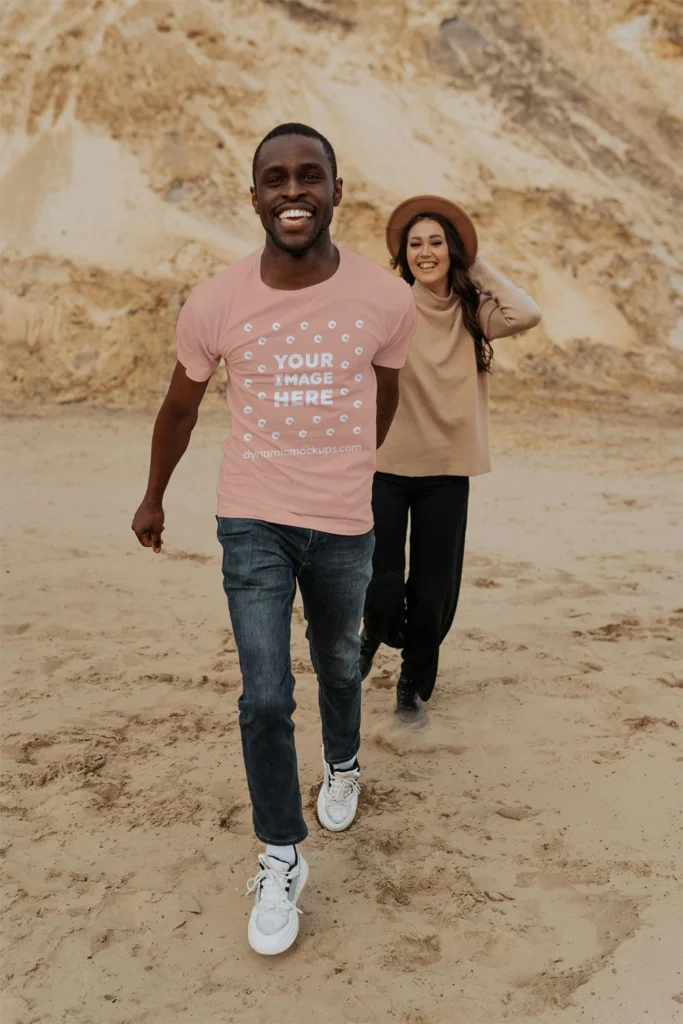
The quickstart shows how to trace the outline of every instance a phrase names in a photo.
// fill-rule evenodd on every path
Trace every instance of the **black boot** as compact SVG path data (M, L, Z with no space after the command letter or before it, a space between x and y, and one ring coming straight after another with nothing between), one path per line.
M359 665L361 676L361 680L365 680L372 669L375 655L380 645L380 642L368 637L363 631L361 634L361 643L359 661Z
M422 710L422 703L412 683L401 673L397 686L397 714L412 718L418 716Z

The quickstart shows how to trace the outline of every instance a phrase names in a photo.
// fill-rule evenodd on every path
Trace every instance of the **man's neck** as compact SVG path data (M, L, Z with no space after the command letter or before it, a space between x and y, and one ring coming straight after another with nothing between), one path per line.
M329 232L325 232L310 248L298 256L280 249L268 235L261 259L261 278L264 284L276 289L287 290L296 290L312 286L324 282L333 276L338 268L340 260L339 250L332 243Z

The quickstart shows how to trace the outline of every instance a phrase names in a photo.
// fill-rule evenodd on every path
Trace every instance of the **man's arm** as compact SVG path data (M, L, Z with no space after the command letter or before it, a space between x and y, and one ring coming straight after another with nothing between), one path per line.
M385 441L397 410L399 402L399 369L390 368L374 365L374 369L377 382L377 448L379 449Z
M141 544L159 553L162 545L161 535L164 529L163 496L174 470L188 446L191 435L198 418L198 410L209 381L195 382L188 377L182 364L177 361L167 394L156 419L153 433L149 477L146 494L133 519L132 528Z

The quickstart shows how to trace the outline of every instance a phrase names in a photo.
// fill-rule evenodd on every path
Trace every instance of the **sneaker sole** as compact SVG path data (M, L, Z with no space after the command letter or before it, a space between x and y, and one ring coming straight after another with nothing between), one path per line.
M248 941L252 950L260 955L269 956L278 955L287 951L297 939L299 931L299 914L295 912L293 924L289 929L285 929L278 937L278 944L274 947L266 943L267 937L260 934L250 918L248 929ZM308 879L309 871L308 862L302 862L301 881L297 903Z

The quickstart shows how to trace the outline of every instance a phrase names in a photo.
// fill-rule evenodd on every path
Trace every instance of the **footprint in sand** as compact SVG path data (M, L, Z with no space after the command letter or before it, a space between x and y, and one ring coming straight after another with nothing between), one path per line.
M394 689L396 685L396 680L394 674L388 670L382 670L370 677L370 686L374 689L387 690Z
M4 624L1 628L1 634L4 636L20 636L30 629L32 623L26 622L14 625L10 624Z
M524 806L502 806L496 809L495 813L500 816L509 820L520 821L536 816L539 812L526 805Z
M437 963L441 957L441 941L439 935L435 932L427 932L423 934L401 935L399 939L387 949L383 959L385 966L403 971L410 972L429 967Z

